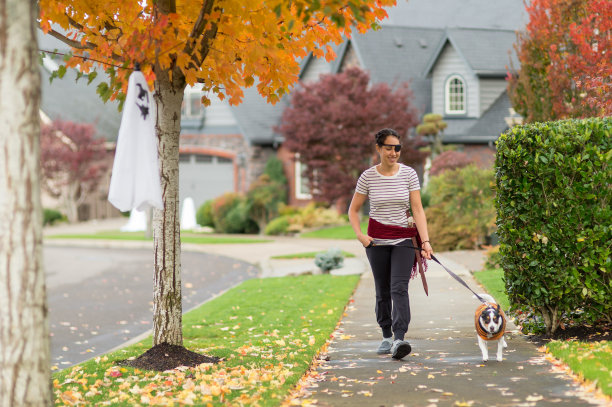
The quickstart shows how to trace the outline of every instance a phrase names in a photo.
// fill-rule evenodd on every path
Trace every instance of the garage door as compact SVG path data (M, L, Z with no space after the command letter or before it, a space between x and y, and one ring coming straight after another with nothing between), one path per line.
M227 192L234 192L234 168L233 161L228 158L216 156L199 154L181 154L179 161L179 186L180 210L182 210L183 203L185 198L190 197L194 200L196 210L206 201L217 197Z

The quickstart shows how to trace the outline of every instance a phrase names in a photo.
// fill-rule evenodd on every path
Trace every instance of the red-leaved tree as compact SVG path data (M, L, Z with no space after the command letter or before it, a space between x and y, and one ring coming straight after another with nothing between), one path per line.
M448 170L452 170L465 167L473 163L474 163L466 153L459 151L445 151L433 159L429 173L430 176L436 176Z
M290 105L284 110L278 131L285 137L284 146L299 155L299 159L306 167L305 171L313 196L316 200L331 204L352 197L356 181L362 171L371 166L375 143L374 134L382 128L394 128L402 138L402 160L413 165L423 161L426 155L416 149L426 143L419 143L420 139L408 138L408 131L418 123L418 112L411 103L412 95L407 82L393 89L386 83L371 84L367 73L358 68L350 68L341 73L322 75L317 82L304 84L292 94Z
M612 2L608 0L533 0L527 8L530 20L524 32L518 34L516 49L521 66L517 74L509 74L508 79L509 94L514 108L528 122L597 116L608 116L612 114L612 65L610 61L610 49L612 49Z
M92 192L96 190L102 178L106 174L109 167L109 161L104 146L104 140L95 137L95 129L93 125L70 122L57 119L49 124L41 126L41 184L45 191L59 200L69 221L74 222L78 220L78 208Z

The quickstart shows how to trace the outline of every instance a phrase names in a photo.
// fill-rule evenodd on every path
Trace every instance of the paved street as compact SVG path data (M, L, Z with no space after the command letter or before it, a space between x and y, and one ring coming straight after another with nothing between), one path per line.
M149 249L92 248L78 247L44 246L44 257L48 294L52 364L62 369L108 351L152 328L153 252ZM257 267L245 262L219 255L182 251L183 311L188 310L246 279L256 277L259 271Z

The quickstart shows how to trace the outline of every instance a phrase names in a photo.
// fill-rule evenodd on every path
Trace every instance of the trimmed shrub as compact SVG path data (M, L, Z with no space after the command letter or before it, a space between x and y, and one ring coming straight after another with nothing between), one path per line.
M289 220L287 216L281 216L270 221L267 225L265 229L265 235L283 235L287 233L289 226Z
M492 170L481 169L472 164L463 168L445 171L440 175L431 178L426 192L429 196L429 206L425 209L428 222L428 228L430 237L436 250L474 249L485 243L487 237L495 230L494 179Z
M199 207L196 213L196 220L199 225L202 226L214 227L214 223L213 216L212 212L213 200L208 200L203 204Z
M64 215L60 212L56 210L52 209L46 209L46 207L43 211L43 226L56 224L56 222L63 221L67 220L66 216Z
M248 215L247 217L246 206L240 204L244 204L244 197L234 193L226 193L213 200L211 211L214 225L215 231L221 233L242 233L247 227Z
M550 336L561 324L590 323L600 320L610 322L612 318L612 291L610 247L612 218L610 181L612 177L612 118L537 123L515 127L500 137L497 143L496 169L498 226L500 242L501 265L505 273L506 287L511 303L525 312L540 312Z
M344 255L340 249L336 248L330 248L327 252L317 253L315 256L315 265L321 269L323 273L329 273L333 269L341 268L343 265Z

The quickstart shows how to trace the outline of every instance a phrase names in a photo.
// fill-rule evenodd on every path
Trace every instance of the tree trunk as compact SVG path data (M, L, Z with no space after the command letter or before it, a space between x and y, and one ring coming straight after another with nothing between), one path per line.
M157 112L156 133L158 141L158 146L162 193L164 206L163 210L154 209L153 222L154 250L154 305L153 328L154 345L165 343L182 346L182 311L180 245L179 201L179 145L181 109L185 86L185 82L173 74L174 81L170 81L166 72L156 72L155 97Z
M39 144L40 128L39 124L40 82L39 65L37 59L37 42L34 29L37 12L36 1L0 0L0 109L0 121L2 128L0 135L0 407L52 406L50 375L50 353L44 271L42 265L42 211L40 199L39 166L40 151Z
M545 306L540 307L540 311L543 317L546 327L546 336L550 336L554 334L559 326L557 307Z

